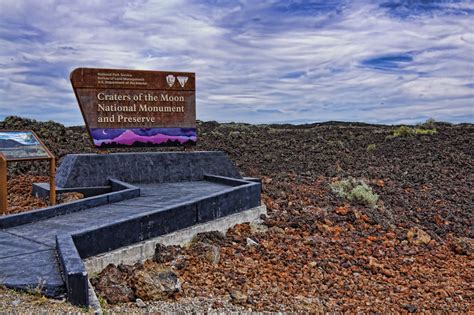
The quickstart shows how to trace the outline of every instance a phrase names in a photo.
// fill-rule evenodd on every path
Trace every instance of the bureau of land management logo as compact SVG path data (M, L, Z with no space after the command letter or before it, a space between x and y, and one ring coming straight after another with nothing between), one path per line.
M188 80L188 77L183 76L179 76L177 77L179 84L180 82L181 87L185 87L184 86Z

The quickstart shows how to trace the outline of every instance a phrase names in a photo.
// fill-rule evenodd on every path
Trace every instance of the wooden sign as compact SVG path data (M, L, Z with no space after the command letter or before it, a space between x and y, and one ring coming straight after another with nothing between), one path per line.
M42 160L50 160L50 205L55 205L56 202L55 177L56 168L55 157L33 131L28 130L22 131L2 131L0 133L0 213L6 213L8 208L7 171L7 162Z
M94 145L98 148L160 146L171 146L192 145L196 143L195 73L106 69L79 68L72 71L70 79L86 125Z

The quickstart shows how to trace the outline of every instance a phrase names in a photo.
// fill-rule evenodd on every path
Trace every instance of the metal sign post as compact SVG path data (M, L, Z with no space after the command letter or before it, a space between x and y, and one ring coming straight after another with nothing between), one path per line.
M56 187L55 182L56 166L55 159L53 156L50 160L50 204L51 206L56 204Z
M7 180L7 163L6 159L2 153L0 153L0 213L5 214L7 211L8 206L8 202L7 197L8 199Z

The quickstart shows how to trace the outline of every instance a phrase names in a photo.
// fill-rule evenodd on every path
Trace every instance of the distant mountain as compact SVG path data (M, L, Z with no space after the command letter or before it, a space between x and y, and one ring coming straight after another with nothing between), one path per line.
M21 147L25 146L25 145L17 141L9 139L0 139L0 148L6 148Z

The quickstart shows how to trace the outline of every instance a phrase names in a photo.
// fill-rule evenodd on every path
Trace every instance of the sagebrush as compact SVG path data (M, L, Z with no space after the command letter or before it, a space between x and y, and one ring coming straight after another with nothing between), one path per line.
M352 178L343 180L337 181L331 184L331 188L333 192L337 193L339 197L349 200L351 202L359 203L368 205L372 208L376 208L379 197L376 193L373 192L372 188L367 185L363 180L359 180Z

